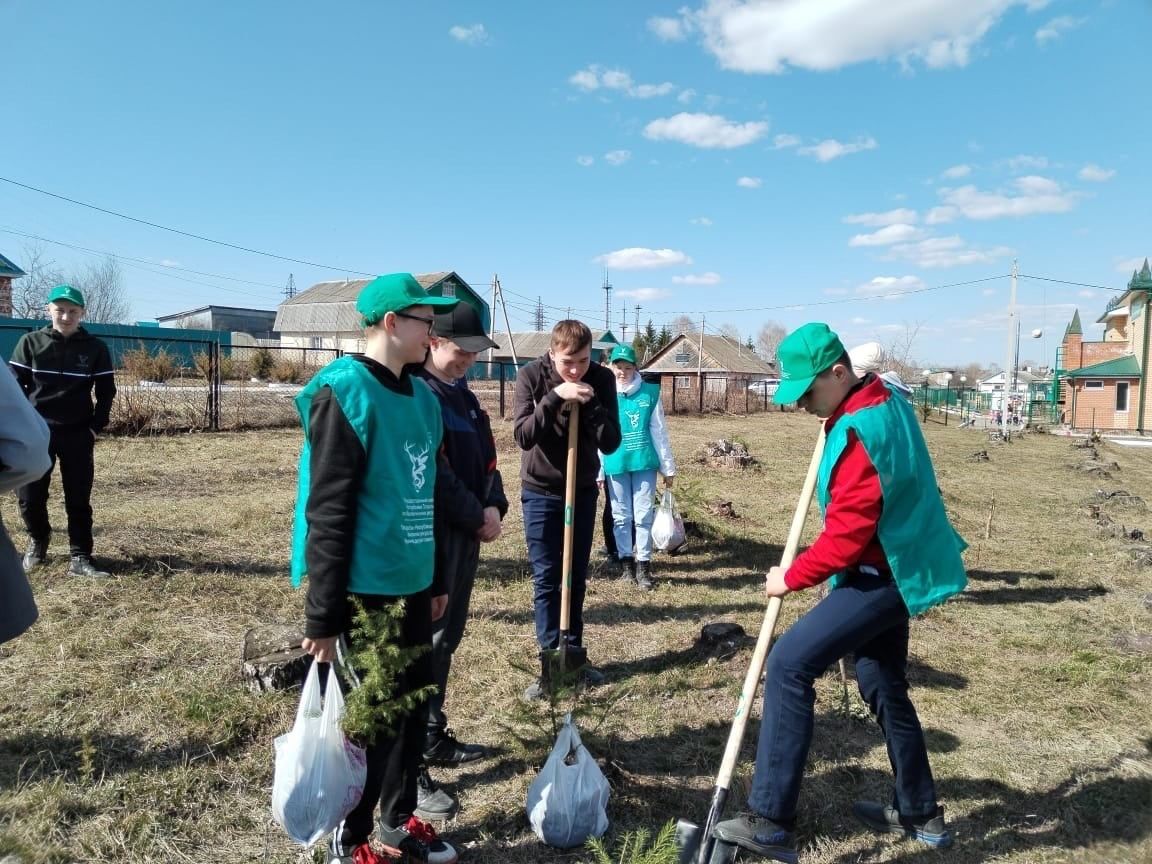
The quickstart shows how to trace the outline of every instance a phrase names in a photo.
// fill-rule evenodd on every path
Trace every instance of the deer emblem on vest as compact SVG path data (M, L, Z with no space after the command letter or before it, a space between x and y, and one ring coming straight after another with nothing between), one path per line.
M425 473L430 449L429 445L425 445L422 450L416 450L411 442L405 442L405 450L411 462L412 470L412 481L414 489L418 492L422 489L425 484Z

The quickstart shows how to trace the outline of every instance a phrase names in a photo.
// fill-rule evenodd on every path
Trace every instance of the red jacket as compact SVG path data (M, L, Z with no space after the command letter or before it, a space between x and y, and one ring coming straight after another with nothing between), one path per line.
M877 527L883 508L883 496L879 477L864 447L853 432L849 432L847 444L831 473L829 483L829 497L821 533L808 549L798 555L785 574L785 584L794 591L815 585L848 568L863 565L876 567L882 572L888 572L887 560L877 535ZM881 403L890 398L896 398L878 377L870 375L849 394L825 424L826 433L845 414Z

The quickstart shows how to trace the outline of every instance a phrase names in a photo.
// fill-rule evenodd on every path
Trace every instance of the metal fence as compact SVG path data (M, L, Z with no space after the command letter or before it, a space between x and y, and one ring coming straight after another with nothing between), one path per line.
M299 421L293 398L318 370L341 355L340 350L268 346L254 347L223 345L217 340L194 336L195 331L163 330L153 334L125 336L103 334L99 336L108 346L114 362L117 393L112 407L109 432L124 434L159 434L173 432L233 430L296 425ZM0 330L29 332L33 326L0 322Z

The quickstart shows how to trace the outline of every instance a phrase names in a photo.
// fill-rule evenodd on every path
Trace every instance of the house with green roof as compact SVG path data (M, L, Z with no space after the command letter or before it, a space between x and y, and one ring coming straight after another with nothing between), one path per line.
M0 316L10 317L13 313L12 292L12 280L25 276L25 272L9 259L0 254Z
M1103 338L1097 341L1085 341L1078 309L1067 327L1058 355L1057 374L1060 384L1059 395L1064 423L1072 428L1143 433L1152 427L1152 397L1148 385L1150 334L1149 298L1152 293L1152 271L1146 259L1142 269L1134 273L1124 293L1112 299L1096 322L1104 327Z

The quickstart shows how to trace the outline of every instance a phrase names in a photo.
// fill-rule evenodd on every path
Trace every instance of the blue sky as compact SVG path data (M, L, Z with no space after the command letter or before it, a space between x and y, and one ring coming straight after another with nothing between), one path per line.
M612 324L618 331L621 304L660 325L685 312L754 336L761 324L827 320L849 342L890 341L919 326L915 355L928 365L1004 361L1008 274L1015 256L1022 273L1121 289L1136 262L1152 252L1152 127L1146 45L1152 30L1152 5L1114 0L811 0L550 3L202 2L193 4L0 0L5 127L0 139L0 176L146 220L324 266L284 262L149 228L0 182L0 251L19 262L27 234L154 263L122 262L135 319L211 303L272 308L291 272L299 288L354 272L455 270L482 293L498 272L516 328L527 328L538 295L552 322L570 307L592 323L603 323L603 266L614 286ZM1022 358L1050 359L1074 306L1092 322L1112 291L1021 279L1022 327L1047 327L1043 339L1022 346ZM93 256L64 246L43 244L58 264L84 266ZM880 298L874 296L1002 276L979 284Z

